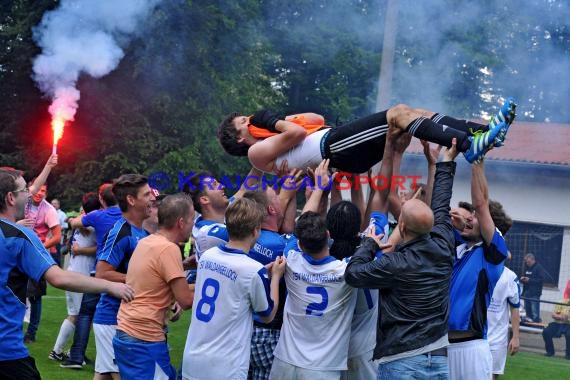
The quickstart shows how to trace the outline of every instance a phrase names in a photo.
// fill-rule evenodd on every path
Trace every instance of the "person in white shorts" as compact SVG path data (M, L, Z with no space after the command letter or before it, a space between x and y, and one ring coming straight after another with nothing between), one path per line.
M488 331L487 337L489 344L493 361L493 378L496 380L499 376L504 374L507 351L513 356L519 349L519 333L520 315L519 311L520 303L520 290L519 281L516 274L506 266L495 287L487 313ZM512 330L513 334L510 342L508 341L509 329L509 309L511 316ZM510 260L510 251L508 258Z
M237 200L228 207L225 216L229 239L228 243L214 247L204 252L198 264L195 292L192 310L192 318L183 355L182 370L183 379L217 380L222 379L246 379L248 374L253 326L254 311L262 322L268 323L273 320L279 305L279 283L285 270L286 260L279 255L270 265L271 280L268 278L269 272L265 266L249 257L248 253L258 239L266 211L253 200L241 198Z
M137 174L124 174L115 181L112 190L116 198L122 213L122 217L118 219L108 233L101 251L97 256L96 277L116 282L125 282L128 264L139 240L149 235L142 227L142 222L152 214L152 205L155 200L154 194L149 186L147 177ZM120 304L120 300L108 294L103 293L97 305L93 320L93 327L96 344L95 375L93 380L100 380L112 378L116 380L120 378L119 371L114 355L112 341L116 333L117 323L117 315Z
M492 358L487 337L487 310L495 287L504 269L504 262L507 256L507 245L503 237L512 225L512 219L508 217L500 203L489 200L489 192L484 170L484 161L472 165L471 191L472 203L460 202L459 207L451 210L452 222L456 229L455 234L457 247L451 282L450 294L449 339L448 355L450 380L480 380L492 378Z
M74 230L72 241L71 252L69 263L67 270L84 274L88 276L94 264L97 245L94 229L90 227L87 228L84 227ZM66 291L66 299L68 316L62 323L53 348L48 357L49 359L57 361L64 361L68 356L64 351L65 346L74 333L75 329L75 325L80 308L83 294L74 292ZM97 194L91 192L84 195L82 199L82 207L85 214L98 209L101 207Z

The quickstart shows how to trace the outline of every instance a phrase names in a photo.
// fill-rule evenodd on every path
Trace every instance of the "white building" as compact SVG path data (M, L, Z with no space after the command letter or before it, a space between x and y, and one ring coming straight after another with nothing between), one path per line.
M546 280L541 300L557 301L561 299L567 282L570 278L570 125L515 122L509 130L505 146L490 151L486 163L486 173L488 178L490 198L501 202L507 212L515 222L512 229L506 236L513 259L509 267L520 276L523 269L523 258L525 253L533 253L553 278ZM401 171L402 175L415 174L427 175L427 167L422 148L418 140L414 139L405 156ZM470 201L470 166L460 155L457 160L458 167L453 190L452 207L460 200ZM554 305L541 303L541 311L552 311Z

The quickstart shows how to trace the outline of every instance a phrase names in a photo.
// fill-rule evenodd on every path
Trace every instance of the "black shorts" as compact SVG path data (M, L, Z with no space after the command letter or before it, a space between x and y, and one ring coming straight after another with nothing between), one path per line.
M32 357L28 356L29 357L14 360L0 361L0 379L5 380L42 380L38 370Z
M388 111L382 111L332 129L325 138L324 145L324 157L330 159L330 167L343 171L351 173L362 173L366 172L375 164L382 160L386 139L386 134L388 130L388 125L386 115Z

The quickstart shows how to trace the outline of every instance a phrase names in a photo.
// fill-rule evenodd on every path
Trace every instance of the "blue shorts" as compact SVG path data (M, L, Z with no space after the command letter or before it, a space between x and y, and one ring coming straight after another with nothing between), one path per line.
M137 339L117 329L116 335L113 339L113 344L115 356L122 380L146 380L161 379L176 380L176 371L170 362L170 358L168 348L166 341L160 342L149 342Z

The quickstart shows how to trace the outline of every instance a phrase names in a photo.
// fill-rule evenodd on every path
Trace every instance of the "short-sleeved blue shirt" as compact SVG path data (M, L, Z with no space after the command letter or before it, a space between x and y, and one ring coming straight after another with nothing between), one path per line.
M28 278L39 281L50 267L56 263L33 231L25 227L19 226L4 219L0 219L0 361L21 359L29 356L28 350L24 344L23 323L26 307L26 293Z
M487 311L494 288L504 269L504 261L508 254L506 242L499 231L496 229L489 246L482 242L469 247L464 243L458 246L452 274L450 292L450 304L449 331L471 332L476 336L482 339L486 338L487 328Z
M102 252L97 254L97 261L105 261L115 268L115 271L127 274L128 264L139 240L149 235L147 231L132 225L125 219L122 216L114 225L109 232L103 246ZM97 305L95 314L93 320L94 323L106 325L117 325L117 320L116 318L121 300L114 297L106 293L103 293Z

